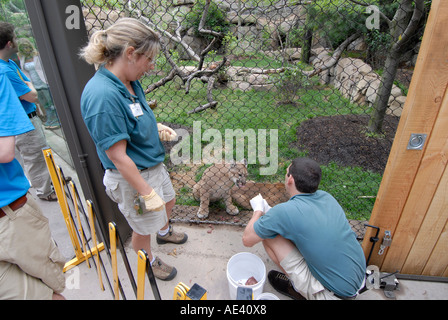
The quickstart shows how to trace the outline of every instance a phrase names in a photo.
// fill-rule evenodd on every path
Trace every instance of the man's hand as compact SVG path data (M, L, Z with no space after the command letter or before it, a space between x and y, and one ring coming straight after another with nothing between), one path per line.
M173 141L177 136L176 132L174 130L167 126L157 123L158 131L160 140L165 141Z
M250 202L251 206L254 211L260 211L264 213L267 213L271 208L265 199L260 194L250 200Z

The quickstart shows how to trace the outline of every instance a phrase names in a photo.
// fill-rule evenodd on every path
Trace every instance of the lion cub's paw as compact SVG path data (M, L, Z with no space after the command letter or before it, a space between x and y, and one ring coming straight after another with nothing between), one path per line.
M230 215L238 215L239 213L239 211L237 207L233 207L229 208L226 208L226 212Z
M201 219L207 218L209 214L208 212L203 210L199 209L197 213L197 217Z

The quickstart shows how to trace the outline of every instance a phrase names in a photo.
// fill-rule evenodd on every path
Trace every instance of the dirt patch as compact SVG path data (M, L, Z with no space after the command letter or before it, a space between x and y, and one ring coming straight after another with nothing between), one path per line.
M308 156L321 164L327 164L332 161L342 166L356 166L379 173L383 173L388 158L399 120L398 117L390 116L386 116L383 126L383 135L368 135L366 129L369 119L368 115L343 115L337 116L319 117L305 121L297 128L297 141L292 146L301 151L308 151Z

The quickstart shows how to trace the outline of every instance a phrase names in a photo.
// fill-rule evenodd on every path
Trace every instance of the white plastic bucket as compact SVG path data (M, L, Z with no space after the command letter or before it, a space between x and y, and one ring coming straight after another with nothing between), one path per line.
M231 257L227 264L227 276L229 288L230 300L236 300L237 290L238 286L248 288L252 288L254 300L262 293L266 277L266 269L262 260L254 254L246 252L242 252ZM257 281L257 283L253 285L244 285L245 283L250 277L254 277Z
M276 295L268 292L267 293L263 293L259 295L258 294L257 300L280 300Z

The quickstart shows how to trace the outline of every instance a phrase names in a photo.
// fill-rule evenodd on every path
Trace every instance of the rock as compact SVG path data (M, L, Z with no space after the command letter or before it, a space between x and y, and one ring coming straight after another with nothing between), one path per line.
M375 101L377 97L379 91L380 83L381 85L381 81L379 78L371 82L367 90L366 91L366 99L368 103L373 104Z
M402 111L406 101L406 96L398 96L400 97L395 97L390 103L388 109L386 110L386 114L388 114L393 115L398 117L401 116Z

